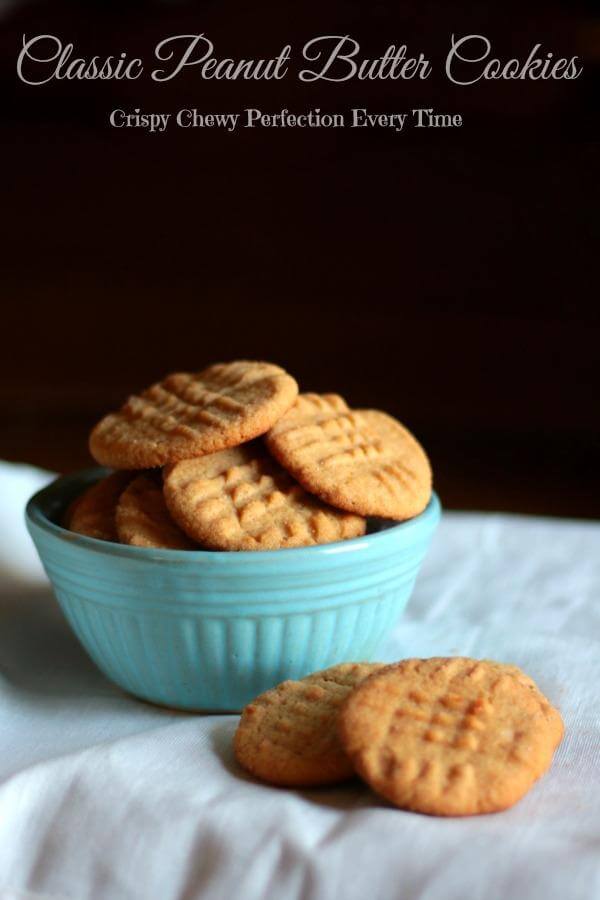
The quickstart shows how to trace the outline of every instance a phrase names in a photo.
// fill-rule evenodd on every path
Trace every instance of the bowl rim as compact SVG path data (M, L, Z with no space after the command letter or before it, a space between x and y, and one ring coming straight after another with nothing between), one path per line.
M269 562L286 559L300 562L304 557L312 559L317 557L343 553L362 552L395 540L401 535L406 538L414 531L425 528L427 532L432 531L439 520L442 507L438 496L433 490L427 507L419 515L358 537L329 543L300 547L258 551L254 550L227 551L213 550L183 550L137 547L98 539L71 531L51 520L42 508L46 501L60 498L63 492L72 491L75 485L88 486L113 470L100 467L90 467L57 478L31 496L25 507L25 517L28 527L32 525L43 530L54 538L103 556L115 556L133 559L172 562L209 560L215 564L234 559L239 562L263 560Z

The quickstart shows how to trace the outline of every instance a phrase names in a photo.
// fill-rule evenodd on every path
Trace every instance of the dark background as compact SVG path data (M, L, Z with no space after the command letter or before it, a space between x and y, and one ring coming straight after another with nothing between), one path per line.
M596 517L600 512L598 366L599 135L596 115L599 84L600 23L591 4L457 2L230 3L36 3L15 5L0 18L2 352L0 356L0 456L66 471L88 463L87 432L96 419L130 393L172 370L197 370L213 360L266 358L287 366L306 390L338 391L356 406L374 405L394 413L415 431L431 455L438 490L446 506ZM172 34L206 32L220 57L274 56L289 41L298 50L315 35L349 33L361 42L363 56L379 56L391 42L428 55L438 73L423 83L382 81L303 85L292 74L278 83L201 81L192 72L160 86L147 77L135 82L66 82L31 88L17 81L15 65L23 36L46 32L75 43L78 56L121 52L151 60L155 43ZM464 115L464 128L444 131L254 129L235 132L174 129L162 134L110 129L107 119L113 107L168 113L190 105L204 112L230 112L254 105L266 111L345 111L365 104L372 112L399 112L421 105ZM581 57L586 71L577 82L490 82L456 88L442 74L451 33L486 33L499 56L525 58L536 41L559 55Z

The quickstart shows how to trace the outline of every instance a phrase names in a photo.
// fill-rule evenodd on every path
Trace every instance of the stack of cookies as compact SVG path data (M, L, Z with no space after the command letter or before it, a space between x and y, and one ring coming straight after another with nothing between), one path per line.
M402 808L435 815L469 815L503 810L518 801L549 767L564 730L561 717L532 680L516 666L490 661L458 657L450 658L407 659L395 664L345 663L296 681L287 681L259 696L244 709L233 741L236 758L247 771L266 782L280 786L305 787L339 782L358 775L385 799Z
M121 409L104 417L91 432L90 449L96 461L117 471L91 487L70 506L65 523L71 530L100 539L149 548L236 550L262 550L316 545L359 536L366 532L368 516L402 521L422 513L431 497L431 471L427 456L410 432L391 416L376 410L353 410L338 394L299 394L296 380L280 367L266 362L239 361L211 366L196 374L176 373L129 398Z

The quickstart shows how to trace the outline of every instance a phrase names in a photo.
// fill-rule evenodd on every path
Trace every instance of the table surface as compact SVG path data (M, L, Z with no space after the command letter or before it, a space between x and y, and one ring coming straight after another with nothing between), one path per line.
M567 731L551 770L518 805L503 813L465 819L436 819L392 809L359 783L330 789L287 791L260 785L237 769L230 746L238 717L190 715L156 708L128 697L101 675L69 632L20 525L20 509L26 496L47 478L43 473L0 464L2 546L0 556L0 891L3 900L94 900L202 898L359 898L527 900L589 900L600 895L600 715L597 707L600 678L600 524L489 514L445 514L407 610L381 651L381 658L459 654L515 662L533 676L563 714Z

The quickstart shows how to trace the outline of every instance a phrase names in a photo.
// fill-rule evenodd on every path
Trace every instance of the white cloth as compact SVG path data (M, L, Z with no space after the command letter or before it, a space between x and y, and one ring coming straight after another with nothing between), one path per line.
M568 729L551 770L518 805L504 813L465 819L435 819L390 808L360 784L310 791L280 790L256 783L236 767L230 747L236 716L200 716L166 711L132 699L104 680L72 636L34 563L22 570L27 553L17 524L25 494L45 480L44 474L0 465L0 486L4 520L0 569L0 900L194 900L274 898L278 900L480 900L593 900L600 897L600 524L499 515L445 514L407 610L382 651L381 658L460 654L516 662L532 675L562 711Z

